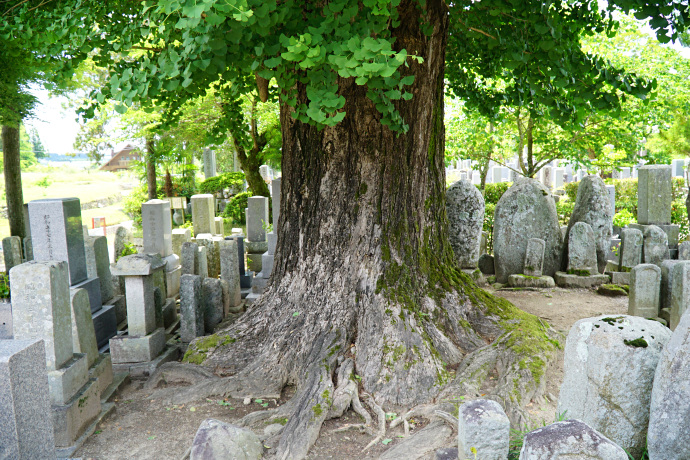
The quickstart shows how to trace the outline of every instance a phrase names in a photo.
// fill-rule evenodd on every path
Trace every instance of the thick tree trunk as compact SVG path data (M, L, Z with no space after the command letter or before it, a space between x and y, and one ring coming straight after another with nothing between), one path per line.
M174 398L199 398L202 393L277 398L285 385L295 385L298 391L281 414L289 418L275 451L276 458L303 458L317 437L322 422L340 412L343 390L334 380L341 383L346 363L352 363L361 380L361 391L371 394L370 405L383 404L388 408L429 403L452 384L456 395L478 386L468 383L496 367L498 347L484 347L506 331L499 319L515 308L486 294L454 265L454 257L448 241L445 200L443 101L444 54L448 19L443 1L427 1L427 19L434 28L430 38L421 32L416 1L403 1L400 8L401 26L395 30L395 46L424 58L423 64L411 63L408 71L416 75L412 100L397 102L397 108L410 127L406 134L394 133L380 123L380 115L366 96L366 89L345 78L337 82L346 101L347 115L339 125L321 130L292 119L287 105L280 110L283 140L281 204L278 244L271 282L263 296L230 328L211 341L202 338L191 344L184 360L213 368L218 375L229 377L191 388L186 397L176 388ZM508 401L515 390L526 387L516 375L531 372L508 356L502 357L498 380L504 383L497 398ZM456 366L467 368L472 377L452 382ZM490 350L492 358L470 353L481 349ZM300 103L307 102L305 88L298 88ZM536 346L535 356L542 356L542 348ZM540 339L546 336L542 329L535 334Z
M12 236L26 237L25 230L23 208L23 196L21 172L20 151L20 133L19 126L10 126L2 125L2 132L3 156L4 168L5 190L10 232Z
M248 187L254 196L259 196L270 197L270 193L267 185L260 173L259 169L262 163L263 158L260 154L254 151L250 151L248 155L243 146L236 146L237 152L237 157L240 166L245 175Z
M149 200L156 199L157 197L157 185L156 176L154 141L153 139L146 139L146 173L148 192L148 196Z

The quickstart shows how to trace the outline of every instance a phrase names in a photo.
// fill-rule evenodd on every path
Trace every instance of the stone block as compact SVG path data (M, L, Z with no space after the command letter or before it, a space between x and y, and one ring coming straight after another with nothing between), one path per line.
M125 279L128 326L129 336L145 336L156 330L154 287L154 283L152 277L148 276L127 276Z
M679 235L680 229L679 225L673 224L663 225L665 224L654 224L665 232L667 236L669 249L673 250L678 248L679 240ZM649 225L642 225L638 223L632 223L628 224L628 228L640 230L643 234Z
M568 273L589 275L598 274L598 264L597 259L596 244L592 227L588 224L584 222L577 222L569 229L568 244L568 258L567 269Z
M271 232L267 234L267 252L272 255L275 254L277 243L278 236L275 232Z
M650 224L671 224L671 206L672 196L671 169L670 165L646 165L638 168L638 214L637 219L638 223L645 225Z
M131 232L126 228L122 226L118 226L115 232L115 236L113 245L114 249L113 260L116 261L121 257L123 252L125 248L125 244L131 242Z
M152 361L164 350L166 341L165 332L163 328L158 328L150 334L142 337L120 336L114 337L110 339L110 351L113 364L128 363L136 363Z
M115 336L117 333L117 324L118 326L116 309L114 305L104 305L101 309L92 314L94 328L95 330L97 345L99 349L106 345L111 337Z
M190 453L190 460L202 460L226 458L240 460L254 460L263 457L263 446L259 437L250 430L212 419L206 419L201 424L195 436Z
M544 240L536 238L530 238L527 243L523 273L525 275L533 277L541 277L542 273L543 263L545 244Z
M609 276L612 284L620 285L621 286L630 284L630 272L619 272L615 271L611 272L607 271L605 275Z
M207 278L209 276L208 259L208 249L204 246L198 248L198 273L195 273L203 279Z
M670 275L672 286L671 290L670 303L671 314L669 326L671 330L675 330L690 303L690 262L683 261L674 265L671 269Z
M191 228L178 228L172 230L171 238L172 240L172 249L173 253L182 258L182 245L187 242L191 241Z
M458 451L462 458L475 458L485 460L505 460L508 456L510 433L510 422L503 409L495 400L478 399L463 404L459 407L458 422Z
M89 368L88 372L90 380L95 380L97 385L99 397L100 398L108 387L113 381L113 373L111 355L108 353L101 353L95 363Z
M215 151L208 148L204 148L202 152L203 160L202 159L203 165L204 175L206 179L216 176L216 160Z
M240 277L238 257L237 244L237 240L225 240L220 243L220 258L221 278L227 283L230 307L235 307L240 304L241 300L240 289Z
M0 438L2 446L0 450L2 458L19 460L52 459L56 458L53 430L50 408L49 391L45 364L46 360L44 344L39 340L0 340Z
M642 261L643 233L640 230L628 227L623 229L621 233L621 242L619 258L619 267L618 271L628 271L633 267L641 263Z
M173 298L168 298L164 304L162 308L163 324L165 329L167 329L174 324L177 319L177 309L176 300Z
M690 241L684 241L679 244L678 249L678 260L690 260Z
M125 298L122 294L114 297L109 301L103 305L104 309L112 306L115 312L116 322L118 325L125 321L127 317L127 312Z
M166 286L167 290L166 297L174 297L179 294L181 273L182 273L181 267L178 267L170 271L165 271Z
M80 289L85 290L88 296L90 307L92 313L100 309L103 303L101 295L100 286L100 282L99 278L90 278L78 283L71 285L71 288Z
M204 321L204 328L207 333L212 333L217 325L223 320L224 316L223 291L220 279L214 278L206 278L202 283L202 293L204 313L203 315Z
M111 274L119 276L141 276L152 275L155 271L164 267L165 263L159 254L135 254L121 257L111 269Z
M21 238L17 236L11 236L3 239L2 242L2 247L6 272L9 273L10 269L15 266L23 263L22 245Z
M85 354L87 358L87 367L91 367L98 358L98 350L95 330L90 308L88 296L84 289L70 289L72 320L72 330L73 352Z
M170 201L166 200L153 199L143 203L141 208L142 216L143 240L144 245L143 250L144 253L156 253L164 258L172 254L172 227Z
M266 241L257 242L247 241L245 247L246 245L246 252L249 254L262 254L268 251L268 242Z
M570 458L575 459L600 460L628 460L628 456L624 450L605 436L579 420L569 420L554 423L545 427L537 429L526 434L520 454L519 460L550 460Z
M676 260L664 260L661 265L661 274L660 297L660 309L668 308L670 309L671 305L672 279L673 272L672 271L673 266L684 261Z
M609 281L609 276L600 274L585 276L581 276L573 274L569 274L564 272L556 272L555 277L555 282L559 287L568 288L589 288L596 287Z
M555 287L555 283L553 278L549 276L531 276L519 274L509 275L507 284L511 287L522 287L545 288L551 288Z
M0 302L0 340L8 340L13 338L12 317L12 312L11 303L8 301L4 300Z
M192 242L186 242L182 244L181 257L181 274L183 275L187 274L198 275L199 255L199 248L197 244Z
M46 364L49 371L59 369L71 359L73 354L72 341L72 329L68 270L66 261L48 261L40 262L32 261L13 267L10 274L10 286L12 302L13 328L14 338L19 340L30 339L43 339L46 350Z
M653 318L659 316L659 301L661 278L661 270L657 265L651 264L641 264L634 267L630 274L630 287L629 296L628 315L637 316L645 318Z
M489 254L482 254L479 259L478 263L478 267L482 273L482 274L487 275L491 275L495 274L495 264L494 266L495 261L493 256Z
M259 275L260 277L268 279L271 275L274 263L274 259L275 255L273 254L265 253L261 255L262 262L261 263L262 270Z
M247 258L247 262L249 270L257 273L261 272L262 268L262 254L254 253L248 253Z
M97 381L89 380L73 398L64 405L52 405L52 417L54 432L55 445L58 447L69 447L73 445L80 436L95 419L101 411L100 395L98 391Z
M224 226L223 217L215 217L214 220L214 227L215 231L213 233L222 237L224 237Z
M66 404L82 387L88 381L88 366L85 354L75 354L72 359L65 363L60 369L47 371L51 404Z
M272 214L273 221L273 225L274 233L277 234L279 226L280 209L281 201L281 193L282 177L272 179L274 180L271 183Z
M247 209L247 237L248 241L257 242L262 242L266 241L266 227L269 223L269 202L268 198L260 196L253 196L248 198Z
M33 251L33 245L32 240L30 237L26 237L23 241L23 253L25 261L29 261L34 260Z
M87 278L83 231L82 226L80 202L78 198L59 198L55 199L44 199L31 201L28 206L32 236L34 259L38 261L66 261L68 266L70 285L77 284Z
M644 240L643 245L643 260L645 264L653 264L660 266L663 260L670 259L667 235L658 227L654 225L649 225L643 233Z
M90 236L85 239L85 251L87 262L87 274L88 278L98 278L100 287L100 295L102 302L106 302L114 296L114 292L110 267L110 258L106 236Z
M480 250L481 234L484 217L484 200L480 191L467 180L461 180L452 184L446 191L446 213L448 217L448 236L455 255L456 262L459 268L473 268L477 267Z
M215 207L215 197L211 194L200 194L191 196L192 217L193 223L193 231L195 236L205 233L212 234L214 229Z
M195 338L204 335L204 308L202 284L202 278L197 275L183 275L181 279L180 300L180 341L189 343Z

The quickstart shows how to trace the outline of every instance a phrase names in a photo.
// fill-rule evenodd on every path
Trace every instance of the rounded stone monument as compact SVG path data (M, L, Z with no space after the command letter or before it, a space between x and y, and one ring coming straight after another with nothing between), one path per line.
M480 246L485 208L484 199L477 187L467 180L459 180L451 185L446 192L446 208L449 225L449 240L455 254L456 262L460 268L476 268L480 254Z
M528 239L533 238L541 238L545 243L542 274L553 277L561 264L562 234L560 228L555 203L545 186L535 179L524 178L518 181L504 193L495 207L493 237L496 279L500 283L506 283L510 274L522 274Z

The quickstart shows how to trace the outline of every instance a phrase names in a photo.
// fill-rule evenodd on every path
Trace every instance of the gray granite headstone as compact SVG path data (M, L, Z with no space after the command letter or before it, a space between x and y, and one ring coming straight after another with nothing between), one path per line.
M173 254L172 247L172 226L170 206L170 201L155 199L146 202L142 204L143 251L143 253L158 253L163 258Z
M110 258L107 239L105 236L89 236L85 241L85 250L87 258L87 270L89 279L97 277L99 281L101 297L103 303L107 303L114 295L114 290L112 280L112 275L110 269Z
M654 225L650 225L645 230L643 236L643 261L647 264L653 264L660 266L662 261L670 258L668 244L668 238L665 232L660 228Z
M528 240L527 245L523 274L529 276L542 277L543 263L545 244L544 240L536 238L532 238Z
M619 263L619 271L629 271L633 267L641 263L642 259L643 233L639 230L630 228L624 228L621 233L621 239Z
M569 229L568 252L568 264L567 269L569 273L574 272L590 275L598 273L596 247L594 233L591 226L584 222L577 222Z
M56 199L45 199L32 201L28 204L32 233L34 260L39 261L47 261L51 260L66 261L68 265L70 285L75 285L87 279L87 275L81 214L80 202L78 198L60 198Z
M606 185L606 188L610 202L611 205L612 215L615 215L615 209L616 195L615 186L613 185Z
M67 263L64 261L50 261L38 262L34 261L15 266L10 273L11 281L10 285L12 302L13 328L14 338L18 340L31 339L43 339L46 352L46 364L49 371L60 369L73 358L71 310Z
M203 148L203 161L204 175L206 179L216 176L216 156L214 151L208 148Z
M247 233L248 241L253 242L261 242L266 241L266 232L265 228L269 222L269 205L268 198L259 196L253 196L248 198L247 217Z
M0 458L24 460L43 459L56 459L56 454L46 366L45 348L42 340L0 340Z
M194 235L197 236L206 233L211 234L214 232L215 222L215 197L211 194L200 194L191 196L192 215Z
M484 217L484 199L479 190L467 180L460 180L451 185L446 192L446 211L448 219L449 240L454 252L456 262L459 268L476 268L480 254L480 240Z
M677 264L683 262L682 260L664 260L661 265L661 275L660 298L660 309L668 308L670 311L671 305L671 295L673 283L673 267Z
M210 333L214 332L215 327L222 321L224 316L223 291L220 278L205 278L202 283L202 293L204 313L204 328L206 332Z
M638 169L638 209L637 220L639 224L647 225L648 224L671 224L671 218L672 187L671 178L671 169L670 165L646 165Z
M496 401L484 399L478 399L463 404L459 407L458 422L458 451L462 459L476 458L486 460L502 460L508 457L510 438L510 422L500 404Z
M659 298L660 292L661 274L661 270L657 265L651 264L639 264L632 269L630 276L630 287L629 296L628 315L644 317L645 318L654 318L659 316L659 310L660 302Z
M92 320L88 296L87 292L82 289L70 289L70 300L72 316L72 331L73 351L76 353L84 353L87 357L87 366L90 368L98 358L98 352L95 328Z
M673 331L679 323L681 318L686 311L690 302L690 261L683 261L674 265L671 269L671 283L672 281L670 300L670 327Z
M241 300L240 278L237 245L237 240L225 240L220 243L220 255L221 279L225 280L228 284L230 307L235 307L240 304Z
M181 257L181 266L182 270L181 273L182 275L189 274L199 274L199 246L195 243L190 242L186 242L182 244Z
M678 249L678 259L681 260L690 260L690 241L684 241L679 244Z
M280 215L281 195L281 191L282 177L274 178L271 184L272 196L272 208L273 228L276 235L278 231L278 224Z
M180 299L180 341L188 343L196 338L204 335L204 317L202 279L197 275L191 275L187 274L181 276Z
M182 245L186 242L191 242L191 228L180 228L178 229L172 229L172 247L173 253L182 258Z

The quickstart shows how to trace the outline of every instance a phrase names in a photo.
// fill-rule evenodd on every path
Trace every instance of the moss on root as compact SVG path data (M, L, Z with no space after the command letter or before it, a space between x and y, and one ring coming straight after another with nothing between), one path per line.
M212 334L212 335L199 338L192 342L189 346L184 356L182 361L188 363L200 365L204 362L209 352L220 346L224 346L235 342L237 340L227 335Z

